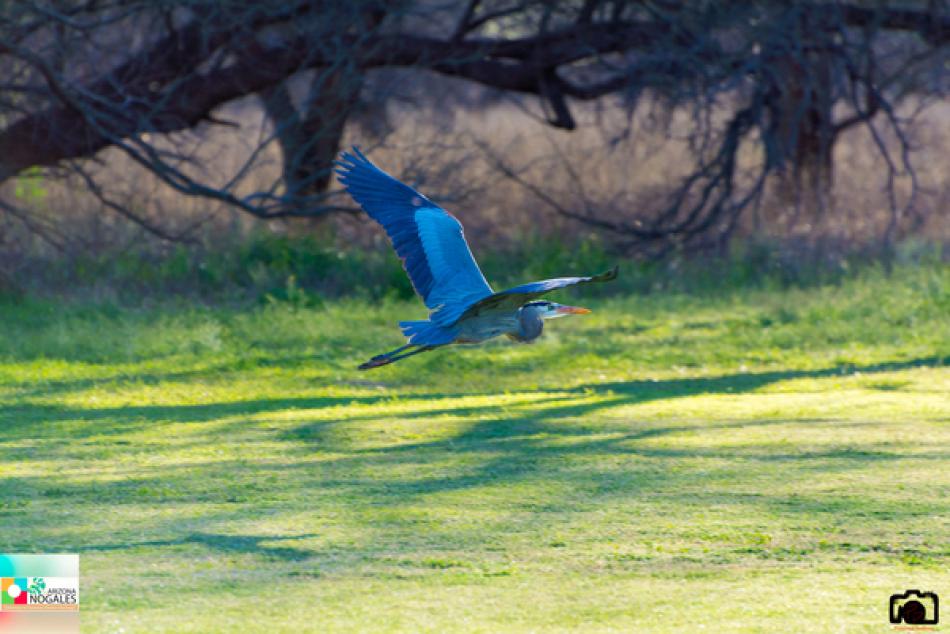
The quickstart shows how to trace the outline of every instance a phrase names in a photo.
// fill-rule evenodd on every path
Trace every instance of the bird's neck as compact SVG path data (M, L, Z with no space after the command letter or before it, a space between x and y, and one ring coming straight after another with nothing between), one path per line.
M518 314L518 330L517 337L520 341L527 342L535 340L542 334L543 328L543 318L534 310L530 308L521 308Z

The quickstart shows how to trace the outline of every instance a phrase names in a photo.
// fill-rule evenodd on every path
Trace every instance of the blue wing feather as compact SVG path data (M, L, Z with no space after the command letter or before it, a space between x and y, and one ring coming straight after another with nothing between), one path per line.
M556 278L532 282L498 292L474 302L459 315L459 319L474 316L486 311L517 309L526 303L552 291L574 285L581 284L611 281L618 276L619 269L616 265L613 269L597 275L584 277L572 277Z
M381 224L390 238L416 291L432 311L431 319L441 325L450 325L474 302L493 293L477 265L465 240L460 222L424 196L376 167L355 146L352 153L344 152L337 163L339 179L350 194L372 218Z
M511 295L516 294L531 294L544 293L580 283L592 279L589 277L567 277L563 278L556 278L526 283L500 292L499 294Z

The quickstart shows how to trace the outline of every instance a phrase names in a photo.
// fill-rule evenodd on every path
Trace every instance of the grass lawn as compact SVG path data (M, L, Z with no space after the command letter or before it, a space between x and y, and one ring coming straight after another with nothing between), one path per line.
M391 631L886 632L888 595L912 587L950 599L950 267L932 265L856 275L836 286L788 290L741 290L719 295L649 295L573 301L594 308L594 315L554 321L538 345L497 344L432 353L368 373L354 371L357 363L400 344L396 319L423 316L417 303L337 301L315 309L280 303L249 308L159 304L133 307L30 300L0 304L0 551L81 553L83 628L90 633Z

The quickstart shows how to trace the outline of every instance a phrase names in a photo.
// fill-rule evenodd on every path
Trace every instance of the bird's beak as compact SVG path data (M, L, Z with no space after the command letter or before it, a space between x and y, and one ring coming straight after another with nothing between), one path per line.
M561 314L588 314L592 312L590 309L579 307L562 305L557 308L557 312Z

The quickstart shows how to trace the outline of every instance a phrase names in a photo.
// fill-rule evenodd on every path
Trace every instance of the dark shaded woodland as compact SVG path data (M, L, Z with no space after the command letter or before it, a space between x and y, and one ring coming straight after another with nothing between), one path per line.
M142 182L143 169L160 189L265 220L345 214L355 211L331 177L332 161L346 141L382 151L407 122L451 120L499 109L530 114L527 135L561 140L594 128L600 141L585 157L620 174L638 169L630 146L646 136L679 144L681 158L660 188L604 195L575 157L564 154L556 142L542 152L556 178L502 150L487 129L463 137L446 131L420 161L403 171L448 204L464 198L464 186L444 180L446 171L469 185L477 180L472 160L480 162L480 179L507 183L552 215L608 236L623 251L654 254L726 243L740 227L758 227L775 219L760 212L764 199L799 218L835 214L836 146L845 135L860 130L877 167L863 184L882 193L882 220L875 225L876 238L886 244L927 224L921 209L946 216L943 194L921 184L915 159L915 123L921 112L944 101L950 88L950 13L947 2L590 0L417 2L209 1L41 0L5 3L0 13L0 60L4 79L0 102L0 231L6 237L29 234L59 250L78 234L43 195L58 184L96 199L100 211L167 241L187 240L202 222L172 222L170 209L146 209L127 193ZM213 160L199 151L213 131L237 135L244 147L241 157L208 174ZM277 155L280 168L261 178L263 157ZM557 181L576 184L568 199L550 190ZM117 177L116 165L131 165L127 178ZM248 125L247 110L260 114L258 126Z

